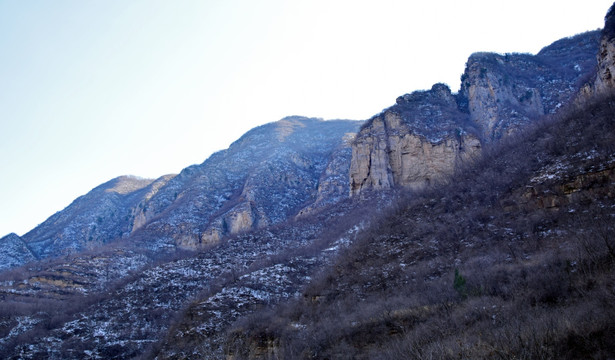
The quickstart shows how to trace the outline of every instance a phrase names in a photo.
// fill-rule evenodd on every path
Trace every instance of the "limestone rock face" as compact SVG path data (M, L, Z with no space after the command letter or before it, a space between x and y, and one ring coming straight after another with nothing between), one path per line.
M200 237L185 237L176 243L183 249L198 249L209 245L218 243L223 236L228 235L232 235L251 230L268 224L266 218L255 209L250 201L243 201L221 215L214 217L210 223L209 227L200 233Z
M477 155L480 151L481 145L468 120L468 116L459 110L454 96L445 85L437 84L430 90L414 93L398 98L397 104L371 119L359 133L352 147L352 159L350 167L350 195L357 195L366 189L385 189L397 186L419 189L453 171L458 164Z
M602 92L614 89L615 87L615 6L612 6L609 10L605 18L605 25L601 35L600 50L597 57L598 65L598 72L595 83L596 92Z
M537 55L477 53L469 57L458 94L452 94L447 85L437 84L427 91L418 91L398 97L396 104L369 120L359 133L352 146L352 157L350 171L350 195L356 195L367 189L384 189L398 186L421 188L443 176L452 173L456 166L476 156L484 144L496 141L517 131L543 115L554 113L577 93L583 80L595 69L600 33L593 31L557 41L541 50Z
M187 167L180 174L164 176L156 180L125 176L114 179L97 187L48 219L23 237L23 241L37 258L52 257L94 248L118 239L131 237L133 243L155 252L172 252L175 248L198 249L219 242L222 237L285 221L295 216L304 208L310 208L317 200L320 205L326 203L325 198L343 188L346 197L348 185L347 171L350 157L349 138L353 138L361 125L361 121L327 120L292 116L251 130L226 149L214 154L201 164Z
M230 213L224 218L224 226L228 229L228 233L232 234L236 234L240 232L250 230L256 222L255 215L252 210L250 203L243 203L238 206Z
M356 139L352 149L352 159L350 168L351 190L351 195L357 195L364 188L371 188L376 190L390 188L393 186L394 182L391 171L387 151L387 134L383 119L375 118L369 128L361 131Z
M322 173L318 182L318 187L315 201L304 208L299 212L298 217L308 215L323 209L325 206L337 203L341 200L348 197L349 177L348 178L352 154L352 144L357 134L349 132L344 135L341 144L332 152L331 157L324 172Z
M131 233L137 230L147 223L147 221L153 217L154 213L149 209L148 204L152 197L175 176L173 175L166 175L154 181L149 187L148 190L143 197L141 201L132 211L133 223Z
M598 58L598 72L595 84L596 92L600 93L615 88L615 40L603 38L601 42L600 51Z
M473 123L479 128L482 140L486 142L496 141L514 132L530 123L542 115L554 113L564 104L570 101L579 89L582 79L592 72L596 64L595 55L598 50L599 32L594 31L557 41L541 50L537 55L523 54L512 54L474 53L468 60L462 79L460 95Z
M545 109L541 101L539 89L527 83L512 84L510 80L506 80L506 76L501 68L506 67L506 60L498 54L473 54L468 61L465 75L467 80L464 92L467 96L470 115L471 120L480 128L482 138L488 141L496 140L513 132L516 128L545 113Z
M597 72L590 82L583 88L581 99L590 97L594 95L613 91L615 88L615 7L611 7L605 18L605 26L601 33L599 50L597 54Z

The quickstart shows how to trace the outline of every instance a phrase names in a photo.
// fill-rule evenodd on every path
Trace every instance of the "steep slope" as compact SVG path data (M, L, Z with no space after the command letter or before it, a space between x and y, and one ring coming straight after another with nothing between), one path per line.
M467 163L439 186L408 194L395 211L375 220L331 267L320 273L303 292L301 297L236 323L235 329L226 335L225 347L227 360L282 358L304 359L559 358L610 358L615 356L615 312L612 306L615 296L612 285L615 280L615 244L613 240L615 205L615 89L604 80L604 69L613 65L602 51L598 57L600 67L591 92L583 91L581 99L529 129L496 145L488 145L472 163ZM602 34L602 43L612 38L611 17L607 16L607 26ZM539 110L533 90L525 114ZM597 91L596 84L606 84L604 89Z
M537 55L521 54L509 54L503 55L488 53L476 53L469 57L462 79L460 95L468 101L468 108L471 119L481 131L483 140L489 142L499 139L518 130L544 114L552 114L561 106L568 103L589 75L594 73L599 42L600 32L594 31L557 41L541 50Z
M340 202L348 197L348 188L349 180L348 175L350 167L352 152L351 147L352 143L356 136L356 133L347 133L344 137L341 145L334 150L328 163L318 182L317 196L314 202L310 204L299 212L298 216L304 216L312 214L323 209L325 207Z
M153 180L125 176L114 179L97 187L23 236L23 240L27 243L36 257L43 258L87 250L134 234L133 238L140 247L161 252L173 251L177 248L195 249L217 243L223 236L282 222L293 217L307 207L303 213L308 213L321 205L339 200L347 196L348 179L345 175L349 138L353 138L361 122L356 121L327 121L298 117L289 117L279 121L253 129L225 150L214 154L202 164L188 167L177 176L169 175ZM23 264L11 260L12 267Z
M568 358L613 356L615 245L612 240L615 200L614 97L600 98L525 132L520 129L542 113L551 113L572 95L572 81L583 76L584 48L592 47L591 33L558 42L536 58L511 55L512 66L503 58L476 55L476 63L495 61L493 78L481 78L482 67L477 69L476 95L454 94L444 85L402 96L393 107L372 118L351 143L360 123L291 117L253 129L229 147L200 164L157 182L122 177L100 186L33 231L33 248L50 257L68 249L88 249L87 235L94 234L105 245L5 272L0 279L0 358L76 358L290 358ZM507 73L539 79L513 79L508 91L480 92ZM576 75L548 74L558 67L536 59L543 55ZM398 187L412 188L369 193L366 189ZM496 147L491 142L512 132L520 137L509 136ZM177 258L162 258L167 249ZM509 109L519 114L503 119ZM545 85L539 76L551 76ZM484 110L484 119L472 115ZM182 253L178 248L200 250ZM6 240L20 244L13 235Z
M225 150L214 154L201 165L186 168L153 198L141 214L148 222L141 230L139 237L153 237L166 238L169 244L190 249L200 248L216 243L224 236L283 222L295 216L304 208L317 201L319 192L335 191L336 183L323 181L327 166L337 156L345 156L338 149L345 147L345 139L356 132L361 123L356 121L331 120L327 121L298 117L289 117L277 122L264 125L251 130ZM337 167L330 176L339 177L343 167Z
M120 274L116 268L108 269L99 266L106 254L82 255L56 263L51 267L29 268L8 280L0 282L0 357L7 357L67 359L88 357L117 358L132 358L149 350L161 357L187 357L222 358L222 336L234 320L248 315L265 305L272 305L297 295L314 273L330 262L337 252L351 242L362 224L367 224L377 209L386 205L390 200L380 197L370 202L368 207L361 207L348 198L332 207L324 207L313 216L305 216L284 226L275 226L229 237L205 251L143 267L138 267L128 276ZM90 271L102 278L125 279L108 283L102 288L62 277L65 273ZM91 263L89 270L75 265ZM138 258L122 267L140 263ZM120 249L128 238L116 243Z
M0 239L0 270L8 269L17 266L19 266L28 262L36 260L35 256L31 251L23 240L16 234L12 233Z
M138 204L145 202L162 186L173 176L168 175L155 180L126 176L116 178L95 188L87 194L77 199L65 209L55 214L34 229L24 235L23 239L37 256L42 258L80 251L130 235L135 221L134 211Z
M141 353L164 335L174 315L196 296L202 294L220 299L202 321L212 323L216 329L225 329L234 317L247 313L263 302L262 295L271 303L293 296L315 270L335 253L335 249L322 250L341 237L351 236L356 226L354 221L366 221L369 212L359 211L338 222L344 213L353 207L347 195L350 142L361 122L321 120L293 117L254 129L233 144L228 150L215 154L201 165L191 166L153 191L126 189L132 201L111 203L103 212L119 207L130 211L133 220L122 224L129 235L90 250L41 262L3 274L5 281L0 282L0 297L6 306L0 307L0 353L4 356L79 358L86 356L125 358ZM73 205L86 204L88 199L108 199L107 191L120 187L113 181L94 190ZM182 256L177 247L201 248L201 252L179 260L169 260L164 254ZM204 241L202 236L195 243L190 234L204 229L215 236ZM280 266L274 260L293 257L294 265ZM286 226L280 225L301 213L300 221ZM254 273L250 282L246 277L238 284L236 275ZM239 300L244 304L240 309L225 305ZM264 224L270 225L254 234L246 231L257 229ZM345 207L331 208L331 203L345 203ZM212 349L221 355L221 348L211 345ZM286 276L290 268L296 275Z
M605 17L605 26L602 32L599 51L597 55L597 73L592 78L590 82L583 87L583 98L587 98L609 92L615 87L615 29L615 8L611 7Z
M454 96L445 85L437 84L429 91L419 91L399 97L396 104L368 121L353 145L350 194L356 195L367 189L385 189L397 186L420 188L454 171L455 167L477 155L484 144L496 141L521 129L546 114L551 114L571 99L582 83L595 70L599 39L599 32L593 31L557 41L541 50L537 55L477 53L469 57L462 79L460 93Z
M375 221L337 261L335 265L321 273L294 302L259 314L237 324L226 340L227 359L261 359L272 358L313 359L502 358L609 358L614 356L615 316L612 305L615 298L612 285L615 280L615 243L612 236L615 212L615 94L576 109L568 110L565 118L548 122L517 138L485 151L476 164L456 173L448 184L434 189L411 194L395 211Z
M428 91L419 91L397 98L397 104L371 119L361 130L353 143L350 171L350 195L356 195L365 189L387 189L399 185L415 188L420 188L452 172L457 164L478 154L480 150L481 144L470 123L468 115L459 110L456 99L446 85L436 84Z

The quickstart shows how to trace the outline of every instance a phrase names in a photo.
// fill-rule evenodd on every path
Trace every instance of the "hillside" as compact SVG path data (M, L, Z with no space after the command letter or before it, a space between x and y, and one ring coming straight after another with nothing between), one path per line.
M551 119L487 152L477 163L457 172L446 185L405 195L406 199L360 234L359 238L337 261L335 265L321 272L294 302L267 310L237 323L234 330L227 334L227 356L232 359L303 358L367 359L446 358L608 358L614 356L615 314L612 308L615 255L612 235L615 211L615 96L611 95L567 112L563 118Z
M0 238L0 259L4 260L0 264L0 270L7 269L18 266L36 259L34 255L22 238L13 233Z
M208 320L200 307L216 298L206 296L192 303L154 354L159 358L205 357L235 359L308 359L507 358L609 358L615 351L609 339L613 336L612 288L615 244L611 240L615 175L614 121L615 97L608 92L591 98L581 96L573 105L554 104L553 110L543 111L494 144L473 132L482 145L479 153L458 161L447 176L440 171L438 181L393 191L386 196L399 199L387 210L373 206L369 223L331 265L319 270L298 295L280 304L268 303L253 314L239 318L223 337L195 331ZM432 123L447 129L456 129L455 121L471 130L457 134L457 140L472 133L471 117L454 106L455 97L443 86L438 85L426 92L416 92L397 101L412 111L417 108L442 117ZM373 118L363 127L352 149L362 144L362 133L378 151L391 157L391 139L398 135L389 124L403 124L412 136L421 135L405 118L417 119L416 115L402 116L392 108ZM378 161L372 150L369 163L391 172L394 167ZM386 189L392 186L382 186L384 177L368 185L373 189ZM570 99L581 83L560 94ZM577 40L568 39L557 43L565 49ZM367 204L372 192L360 191ZM442 142L436 140L424 146L433 148ZM386 137L369 140L371 133ZM432 124L422 120L416 124L426 127Z
M18 266L35 258L45 258L77 253L131 236L139 246L157 253L173 252L179 249L197 249L217 243L224 236L283 222L301 213L309 213L328 203L335 202L347 195L348 181L346 176L350 155L350 142L362 122L337 120L328 121L298 117L289 117L277 122L264 125L248 132L228 148L213 155L201 164L188 167L178 175L167 175L155 180L127 176L119 177L97 187L48 219L21 238L32 252L28 255L5 260L6 267Z
M65 253L77 252L127 236L131 233L133 220L133 209L141 202L155 194L157 190L168 182L173 176L164 176L155 181L133 177L123 176L112 180L97 187L85 195L78 198L64 210L55 214L34 229L25 234L22 238L31 248L34 254L40 258L59 255Z
M298 359L607 358L615 357L615 291L615 242L612 236L615 213L615 84L610 73L615 63L614 10L609 11L603 32L588 32L554 42L535 55L475 53L468 59L458 94L442 83L398 97L395 103L367 121L327 120L292 116L252 129L224 150L217 152L202 163L154 180L123 176L100 185L20 238L13 233L0 239L0 357L8 359L193 359Z
M422 149L440 146L439 129L456 131L457 144L449 147L465 151L463 137L474 135L482 144L480 152L464 158L454 154L454 164L433 183L400 183L411 190L397 189L400 200L382 214L372 213L371 222L331 265L320 270L299 295L282 304L270 304L249 316L238 319L225 336L220 352L203 352L218 343L200 335L186 345L186 334L203 320L194 304L177 323L157 354L158 358L182 358L186 356L221 357L222 350L227 359L291 359L524 358L611 358L615 353L612 341L615 318L611 304L615 298L612 289L615 244L612 239L615 199L615 126L615 97L609 88L579 95L572 105L569 101L582 85L578 83L557 91L563 102L548 101L543 89L531 91L537 98L516 101L531 103L524 113L520 103L513 114L526 114L485 122L484 130L508 120L514 130L496 144L489 144L499 138L467 124L472 119L471 100L469 115L454 105L457 100L446 87L438 85L426 92L416 92L398 99L398 106L409 107L406 113L391 108L371 119L362 129L353 145L353 165L360 145L366 149L367 174L377 180L367 184L367 189L383 189L395 187L395 165L413 167L413 162L394 157L396 139L412 137L427 139ZM544 50L538 56L562 56L578 39L560 40L554 48ZM605 76L599 75L587 86L596 89ZM532 58L520 55L522 65L531 67ZM504 109L514 103L495 100ZM598 53L599 64L611 53ZM355 190L351 164L351 194ZM590 71L581 78L592 78Z

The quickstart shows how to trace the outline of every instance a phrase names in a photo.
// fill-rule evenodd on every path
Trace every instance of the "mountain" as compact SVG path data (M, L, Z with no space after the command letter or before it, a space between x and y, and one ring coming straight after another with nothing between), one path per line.
M557 41L541 50L537 55L478 53L471 55L461 78L460 92L454 96L446 85L437 84L427 91L418 91L399 97L395 104L372 118L362 127L352 148L351 179L350 193L355 196L366 190L391 188L401 186L415 189L424 187L452 173L458 166L477 156L485 145L514 133L527 126L546 114L553 114L564 104L568 103L587 78L595 72L600 33L593 31Z
M591 75L595 74L596 60L600 38L600 31L593 31L557 41L541 50L537 55L521 54L503 54L477 53L470 56L461 79L461 97L464 108L466 100L471 121L476 125L484 142L491 142L513 133L542 115L555 113L560 107L569 102L583 84Z
M48 252L46 260L2 274L5 282L0 282L0 296L6 306L0 309L0 317L9 319L0 326L0 331L8 330L2 342L4 349L13 349L27 337L39 338L38 344L24 352L36 356L62 358L83 357L78 349L87 349L91 356L126 358L145 351L167 331L175 313L200 294L222 290L224 285L243 275L254 274L250 287L241 286L238 294L226 291L218 296L228 303L241 299L246 310L262 302L261 296L251 297L253 287L259 289L257 293L279 302L293 295L312 272L336 253L330 246L343 246L357 229L354 220L366 219L364 213L355 208L344 225L337 222L344 212L339 203L347 200L350 143L362 122L336 120L328 121L298 117L291 117L251 130L225 150L214 154L202 164L189 167L176 176L167 176L156 181L126 177L115 179L96 188L31 232L47 237L45 230L73 216L72 228L86 229L103 214L111 214L110 219L118 219L115 240L57 257ZM227 308L220 314L220 305L215 306L213 322L219 327L228 327L234 309ZM291 277L285 287L272 286L268 276L275 276L282 282L290 268L296 268L296 277ZM55 244L81 244L85 236L60 238ZM275 261L288 256L290 251L296 253L291 264L281 267ZM335 238L321 240L322 233L335 234ZM294 226L281 226L283 221L290 221ZM353 208L351 200L346 206L348 212ZM221 234L215 237L204 237L211 234ZM56 341L71 338L70 342ZM341 244L332 244L338 238ZM196 251L182 252L185 248Z
M65 209L55 214L38 226L24 235L23 239L32 250L37 257L42 258L80 251L121 238L128 236L131 232L135 218L134 210L137 205L152 197L173 176L164 176L156 180L144 179L127 176L122 176L109 181L97 187L85 195L78 198Z
M11 268L17 266L36 260L36 258L25 242L17 234L12 233L0 239L0 259L3 259L0 263L0 270Z
M251 130L225 150L214 154L201 165L186 168L145 205L138 215L146 221L140 230L140 237L154 236L167 238L169 244L183 248L196 249L216 243L224 236L281 223L299 214L305 207L317 205L319 194L328 193L327 197L334 201L346 195L347 180L344 175L346 171L345 167L327 168L328 164L345 155L343 149L349 147L349 139L353 138L361 122L355 121L331 120L327 121L300 117L288 117L277 122L264 125Z
M352 147L352 154L350 176L351 180L350 195L357 195L366 190L388 189L400 184L414 189L426 186L444 176L450 174L457 164L478 155L481 149L481 143L469 119L468 114L460 110L455 97L446 85L436 84L428 91L419 91L397 98L397 104L369 120L359 133Z
M605 29L557 41L537 54L473 54L469 60L457 95L444 84L398 97L395 104L365 122L314 119L294 116L250 130L228 148L181 172L154 180L122 176L96 188L22 237L11 235L1 239L14 248L4 254L18 254L15 267L0 274L0 358L105 359L150 358L304 359L509 358L610 358L615 355L613 297L615 246L612 238L615 201L615 97L608 81L612 19L608 14Z
M385 216L375 218L333 264L317 274L298 296L285 303L241 319L227 332L224 346L226 359L353 359L554 358L565 359L614 357L615 347L611 340L615 334L612 284L615 279L615 243L612 236L615 212L615 89L604 75L611 64L600 66L596 78L588 86L597 89L590 98L583 92L554 116L547 117L500 143L484 146L481 154L454 171L437 186L402 192L402 197ZM602 48L609 48L613 40L606 29L601 36ZM599 52L598 63L605 64L610 57L609 52ZM383 115L378 115L369 126L375 128ZM433 89L425 95L433 103Z
M615 79L613 75L615 68L615 9L611 7L605 18L605 26L602 32L602 36L600 42L600 48L597 57L598 66L597 71L593 76L590 82L583 86L582 93L585 98L609 92L615 85Z
M218 242L223 236L283 222L301 213L306 214L325 204L336 201L347 195L347 172L350 144L361 122L337 120L328 121L299 117L288 117L277 122L261 126L250 131L225 150L214 154L202 164L190 166L177 175L167 175L155 180L127 176L119 177L97 187L23 236L23 240L38 259L83 251L133 235L142 246L164 252L178 248L198 249ZM22 264L26 261L13 260L8 267Z
M448 182L437 187L411 193L386 215L375 219L335 261L333 265L322 269L297 296L284 304L265 309L237 321L227 333L223 348L229 359L427 359L556 358L560 359L611 358L615 353L612 339L615 334L612 284L615 279L615 242L613 238L615 207L615 92L564 112L562 116L543 123L519 137L490 149L472 165L456 172ZM169 351L180 337L177 333L168 343Z

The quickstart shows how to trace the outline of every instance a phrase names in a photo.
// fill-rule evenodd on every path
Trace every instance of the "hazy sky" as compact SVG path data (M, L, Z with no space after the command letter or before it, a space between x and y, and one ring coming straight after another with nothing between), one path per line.
M560 38L603 27L603 18L612 2L604 0L577 1L464 1L308 0L286 1L90 0L0 0L0 220L0 236L13 231L21 235L99 184L125 173L149 178L180 171L183 167L204 161L213 151L223 149L252 127L291 115L331 118L366 119L394 103L397 96L444 81L456 92L468 56L475 51L534 52Z

